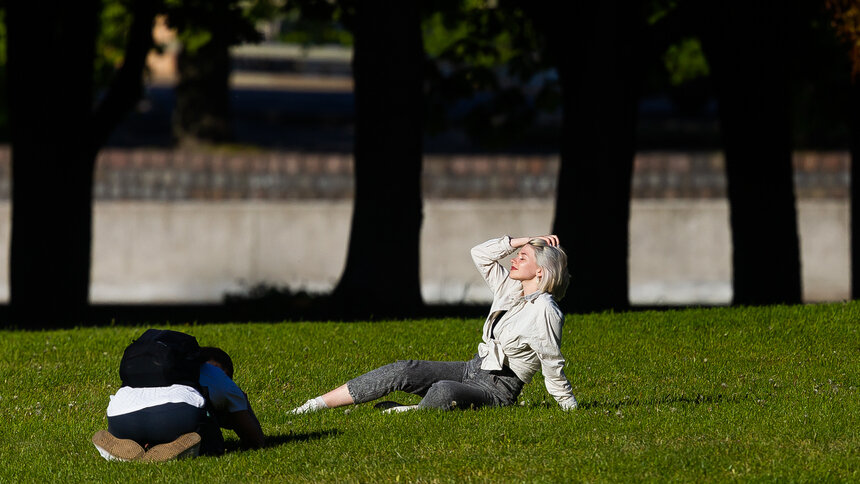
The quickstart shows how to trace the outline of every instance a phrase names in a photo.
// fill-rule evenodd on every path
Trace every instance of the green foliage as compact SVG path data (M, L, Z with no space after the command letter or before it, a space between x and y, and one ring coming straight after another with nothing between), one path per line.
M331 44L349 46L353 44L353 35L355 12L355 0L341 0L337 1L321 0L289 0L283 9L284 19L284 25L278 39L285 42L295 43L305 46Z
M132 19L128 0L102 0L102 8L99 18L99 30L96 41L96 52L94 66L95 83L97 88L103 88L108 85L117 69L121 66L125 53L125 47L127 40L127 35L131 25Z
M469 31L467 25L461 22L455 22L451 20L451 16L440 12L433 12L423 21L423 33L424 47L427 54L432 58L438 57L455 43L469 37Z
M850 120L850 102L852 72L855 68L842 40L830 11L810 4L805 13L811 24L810 28L800 30L797 35L802 36L797 43L806 46L793 57L792 72L794 79L792 121L796 149L849 149L851 143Z
M664 64L667 71L670 83L673 87L695 79L709 76L709 69L708 64L701 47L699 40L695 38L687 38L669 47L663 57Z
M832 25L836 33L837 38L841 41L849 53L848 57L852 66L851 75L853 83L860 80L860 3L856 0L825 0L825 4L828 11L832 17Z
M555 77L546 75L554 67L542 43L542 37L520 5L510 2L500 5L493 2L475 0L456 2L438 2L444 7L427 14L423 24L425 49L430 60L427 70L427 127L431 134L453 128L465 130L478 144L491 149L510 146L526 139L538 128L534 123L541 112L555 112L559 106L560 92ZM465 105L465 112L451 116L451 107Z
M216 35L228 45L233 45L245 42L258 42L261 37L254 24L259 20L256 15L265 14L271 11L271 0L164 0L168 24L177 30L180 41L187 52L195 53L214 39Z
M458 7L446 10L430 12L423 22L425 52L432 58L455 63L461 63L491 68L497 68L522 57L524 49L533 53L536 49L534 32L523 11L518 9L490 8L485 1L467 1Z
M351 46L354 42L352 33L340 24L341 11L337 10L331 13L331 18L322 20L303 15L298 10L289 10L283 21L284 26L278 36L278 41L306 46L335 44L333 45Z
M94 432L106 427L104 411L119 382L117 369L123 347L146 328L113 327L31 332L0 331L0 411L4 416L0 454L0 482L194 482L204 479L208 482L619 482L826 481L857 481L860 464L860 420L858 338L859 303L568 315L561 346L568 359L565 369L581 405L576 411L562 412L544 389L540 373L525 388L516 407L447 412L425 411L385 416L367 404L295 417L286 411L366 370L403 358L454 360L473 356L483 322L476 319L417 320L345 323L324 322L164 325L196 336L201 343L220 345L234 357L237 381L249 394L271 445L260 451L234 451L221 458L203 458L162 464L110 463L99 457L89 440ZM414 395L396 394L391 397L408 404L418 401ZM235 437L227 430L228 444L235 447Z
M425 65L426 86L425 127L432 135L450 129L464 129L475 141L487 148L499 148L521 140L537 128L533 122L540 113L557 111L560 96L557 84L552 76L544 76L551 66L539 44L542 40L517 2L499 2L483 0L431 0L423 4L422 26L424 46L428 61ZM351 45L353 41L351 32L355 17L355 1L298 0L287 3L286 31L280 38L305 45L328 43Z
M186 52L196 52L207 44L212 40L213 35L211 31L207 29L186 29L188 30L183 30L179 37Z

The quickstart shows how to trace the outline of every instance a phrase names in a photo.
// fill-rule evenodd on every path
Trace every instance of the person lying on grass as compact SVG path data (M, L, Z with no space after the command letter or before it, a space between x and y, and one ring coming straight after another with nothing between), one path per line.
M401 405L394 402L383 402L375 405L388 413L419 408L453 409L511 405L515 403L523 387L539 369L543 373L547 390L565 411L578 405L563 369L565 361L560 349L564 316L556 302L564 296L569 280L566 255L555 234L535 237L504 237L493 239L472 248L471 253L474 263L494 294L490 313L483 327L482 341L478 345L478 353L472 360L451 362L401 360L368 372L327 393L309 400L291 412L297 414L372 401L396 390L416 394L424 398L416 405ZM499 261L518 250L508 271Z
M201 347L200 355L199 389L187 385L175 384L165 387L122 387L111 397L107 410L108 430L99 430L91 440L101 455L108 460L158 462L199 455L219 455L224 453L224 441L220 428L233 429L244 447L259 448L264 446L264 435L259 422L251 407L248 397L233 380L233 361L227 353L216 347Z

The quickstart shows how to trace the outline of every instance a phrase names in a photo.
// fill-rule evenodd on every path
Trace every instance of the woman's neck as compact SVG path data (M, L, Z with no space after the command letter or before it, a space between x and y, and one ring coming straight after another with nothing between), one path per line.
M537 277L526 281L522 281L523 292L523 296L527 296L539 290L539 281Z

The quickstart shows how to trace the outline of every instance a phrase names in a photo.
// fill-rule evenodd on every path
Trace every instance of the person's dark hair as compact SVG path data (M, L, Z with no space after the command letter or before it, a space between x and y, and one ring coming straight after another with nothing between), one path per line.
M217 347L201 347L200 357L203 362L206 362L211 360L217 362L224 371L226 375L232 379L234 371L233 363L231 357L223 350Z

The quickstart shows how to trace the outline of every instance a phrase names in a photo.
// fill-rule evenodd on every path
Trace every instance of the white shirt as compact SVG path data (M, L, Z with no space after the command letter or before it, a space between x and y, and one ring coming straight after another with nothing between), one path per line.
M132 387L124 386L118 389L117 393L111 396L107 411L107 416L112 417L122 415L155 406L170 403L185 403L201 409L205 406L205 399L197 390L189 386L176 384L165 387ZM237 411L248 410L247 401L241 389L221 369L205 362L201 365L199 381L201 386L207 387L213 407L217 410L225 410L232 413Z
M563 409L575 408L577 403L563 369L565 361L560 349L564 316L551 294L538 292L523 297L522 282L510 279L508 270L497 261L517 251L510 244L510 236L504 236L473 247L471 253L474 263L494 294L490 313L500 310L507 310L495 327L495 339L491 335L492 320L488 317L483 328L482 342L478 346L478 355L483 357L482 370L501 370L505 364L524 382L529 383L537 370L542 370L547 390Z
M110 401L107 408L107 416L112 417L123 415L147 408L170 403L185 403L201 409L205 406L205 401L202 395L194 388L184 385L175 384L167 387L134 387L122 386L114 395L110 396Z

